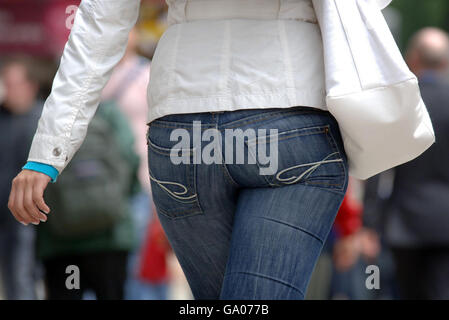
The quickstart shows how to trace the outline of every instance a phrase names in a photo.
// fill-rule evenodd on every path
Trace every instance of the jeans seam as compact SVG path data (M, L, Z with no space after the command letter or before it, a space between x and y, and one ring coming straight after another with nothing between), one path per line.
M344 187L348 179L347 176L346 168L343 158L344 160L344 158L336 142L335 138L334 138L329 125L326 127L328 127L326 131L326 135L333 148L337 151L339 155L342 160L342 163L340 163L341 168L343 169L344 175L344 181L342 184L341 188L339 188L340 191L344 190Z
M293 129L281 132L279 132L275 135L271 135L271 134L266 137L262 138L265 140L270 139L274 136L278 137L277 138L277 141L281 141L287 139L296 137L307 136L311 135L316 134L324 133L326 129L327 125L326 125L321 126L305 127L301 128ZM259 143L259 139L258 137L244 142L248 145L258 145ZM285 138L284 135L288 135Z
M261 168L259 164L259 161L257 160L257 151L255 151L256 153L254 153L252 149L249 145L247 141L244 141L245 144L248 150L248 157L250 153L251 155L255 159L257 168L260 170ZM276 186L272 184L269 180L266 175L262 175L264 180L267 184L271 186ZM257 144L253 145L257 148Z
M263 113L245 117L245 118L232 121L227 123L223 123L221 126L228 128L235 128L241 125L249 124L268 119L269 118L274 115L285 114L291 115L298 114L308 114L318 112L328 112L321 109L310 107L298 106L294 106L290 108L278 108L282 110L267 112L263 112ZM155 126L163 128L181 128L179 127L191 128L192 124L189 122L182 122L168 121L161 119L156 119L147 124L148 125ZM202 127L213 127L216 125L212 123L202 124ZM305 109L297 110L290 110L297 107L302 107ZM244 121L247 119L253 119L258 118L253 121ZM239 110L234 111L248 111L244 109ZM227 112L235 112L233 111L224 111ZM231 125L230 127L227 125Z
M324 186L326 185L318 184L313 184L305 183L310 187L312 187L319 188L319 189L331 192L335 194L342 195L344 196L346 193L344 190L343 192L345 184L343 184L343 188L331 188Z
M284 110L274 111L249 116L245 118L232 121L228 123L223 123L221 126L231 129L237 127L255 123L268 119L276 115L308 114L316 112L315 110L317 110L325 112L325 111L314 108L308 107L309 110L303 109L305 110L289 110L289 108L285 108Z
M300 231L305 233L311 236L317 240L322 244L324 244L324 241L317 235L303 228L296 226L290 224L280 220L277 220L270 218L262 216L256 216L263 219L274 222L282 224Z
M231 183L235 186L239 188L241 187L232 177L229 172L229 171L225 163L222 162L221 166L225 176L226 176Z
M193 128L193 127L192 123L184 122L177 122L161 120L155 120L151 122L151 126L155 126L161 128L172 128L170 129L181 128L189 129ZM215 124L211 123L201 123L201 128L205 127L210 128L215 126ZM167 122L163 124L159 123L161 122L157 123L155 121L160 121Z
M236 274L241 274L252 275L252 276L264 278L272 281L277 282L288 287L293 289L297 291L304 297L304 293L298 288L297 288L294 286L281 280L268 276L252 272L242 271L232 271L234 272L229 272L225 273L225 278L227 275Z
M235 186L239 188L240 188L240 186L232 177L225 162L222 149L220 149L220 155L222 160L221 162L221 166L224 173L224 176ZM217 114L216 117L217 117L215 125L215 129L218 131L219 131L218 126L220 115L221 114ZM215 115L212 116L215 117Z

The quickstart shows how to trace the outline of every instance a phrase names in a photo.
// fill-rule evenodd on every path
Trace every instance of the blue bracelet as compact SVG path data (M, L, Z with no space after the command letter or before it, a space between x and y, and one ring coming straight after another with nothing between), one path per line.
M50 182L54 183L57 181L57 177L59 173L57 169L50 165L43 163L31 161L29 161L21 168L23 169L27 169L40 172L45 174L51 177L51 181Z

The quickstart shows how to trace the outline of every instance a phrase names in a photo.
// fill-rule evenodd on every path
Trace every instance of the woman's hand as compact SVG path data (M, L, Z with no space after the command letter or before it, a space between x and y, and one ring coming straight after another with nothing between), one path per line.
M14 216L16 220L25 225L31 223L37 225L41 222L45 222L47 219L46 215L39 211L39 209L49 214L50 209L44 201L43 196L44 191L51 179L49 176L43 173L31 170L23 169L12 181L12 185L8 203L8 207Z

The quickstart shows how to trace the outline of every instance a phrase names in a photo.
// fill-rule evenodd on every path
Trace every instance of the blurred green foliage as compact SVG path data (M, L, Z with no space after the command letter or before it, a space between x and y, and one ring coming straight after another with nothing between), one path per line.
M397 42L403 51L411 35L418 30L427 26L432 26L441 28L449 32L449 0L393 0L391 6L399 10L402 19L400 37Z

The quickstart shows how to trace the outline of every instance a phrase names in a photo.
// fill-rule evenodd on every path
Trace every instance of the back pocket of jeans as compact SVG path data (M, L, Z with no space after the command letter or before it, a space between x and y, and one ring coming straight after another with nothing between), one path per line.
M249 151L256 161L261 175L263 175L269 185L274 186L280 186L298 183L314 186L334 189L343 190L346 182L347 176L344 160L330 129L330 125L321 125L303 128L299 128L271 134L247 141ZM277 155L277 164L270 163L271 170L267 170L267 166L260 162L261 154L269 151L272 143L277 143L277 148L273 148ZM265 147L259 148L261 143L265 143ZM270 159L276 159L270 154Z
M148 152L148 158L149 172L154 203L159 213L171 219L177 219L192 216L203 213L198 198L196 183L196 173L197 165L193 163L193 155L194 149L175 149L157 145L152 142L149 135L147 136ZM170 156L172 152L183 152L183 157L187 160L176 165L172 160Z

